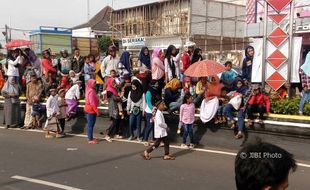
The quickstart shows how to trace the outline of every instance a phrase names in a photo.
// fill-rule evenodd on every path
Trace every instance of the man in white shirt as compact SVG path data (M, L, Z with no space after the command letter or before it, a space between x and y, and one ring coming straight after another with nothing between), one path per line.
M108 50L109 51L109 55L104 59L101 65L101 73L104 78L110 76L111 69L112 70L118 71L118 65L120 60L119 59L116 54L116 47L114 46L110 46Z

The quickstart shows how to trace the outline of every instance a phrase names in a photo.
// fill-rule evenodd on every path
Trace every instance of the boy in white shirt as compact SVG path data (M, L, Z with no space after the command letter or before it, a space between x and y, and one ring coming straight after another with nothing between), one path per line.
M166 160L174 160L175 158L170 155L169 154L169 146L168 131L167 133L168 127L166 123L165 124L165 119L163 114L162 111L165 110L165 103L161 100L160 100L156 102L155 105L157 108L157 110L155 114L154 125L154 137L156 138L156 142L146 150L144 151L143 155L142 155L145 160L150 160L151 158L150 153L154 150L159 147L160 143L163 142L164 144L165 155L164 155L163 159Z

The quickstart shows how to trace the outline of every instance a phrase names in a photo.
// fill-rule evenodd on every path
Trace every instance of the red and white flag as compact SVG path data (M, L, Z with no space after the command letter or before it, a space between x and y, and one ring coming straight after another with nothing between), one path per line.
M255 23L256 6L256 0L247 0L246 3L246 23L249 24L251 23Z

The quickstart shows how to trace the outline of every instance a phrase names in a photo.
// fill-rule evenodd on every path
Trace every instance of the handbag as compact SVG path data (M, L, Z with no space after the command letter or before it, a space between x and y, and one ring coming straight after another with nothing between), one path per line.
M238 95L234 97L229 101L229 105L230 103L234 108L234 109L238 110L239 109L242 102L242 97Z
M136 116L140 113L140 108L136 106L134 106L132 110L132 114Z

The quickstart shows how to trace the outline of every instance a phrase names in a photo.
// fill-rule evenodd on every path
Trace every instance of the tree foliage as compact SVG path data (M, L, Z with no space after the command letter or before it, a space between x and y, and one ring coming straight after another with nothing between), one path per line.
M98 43L100 51L100 52L105 53L107 52L109 46L113 44L111 38L112 37L106 36L102 36L102 37L98 39Z

